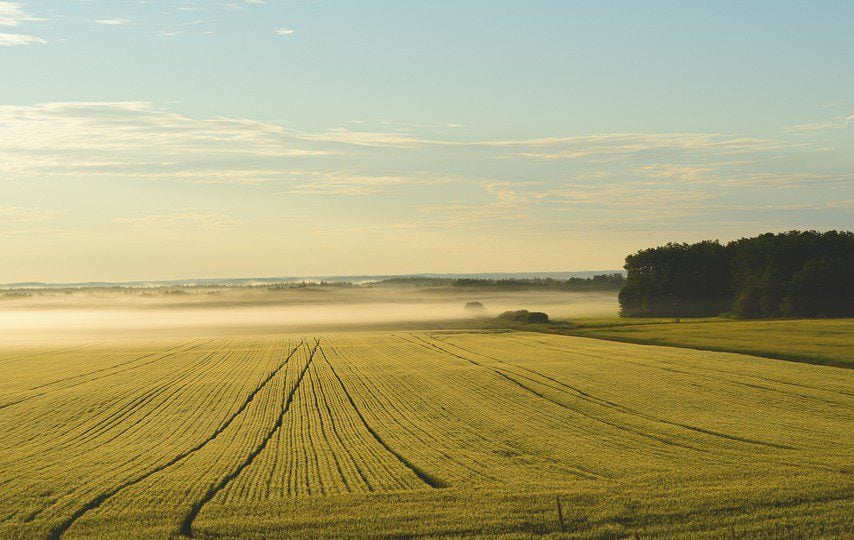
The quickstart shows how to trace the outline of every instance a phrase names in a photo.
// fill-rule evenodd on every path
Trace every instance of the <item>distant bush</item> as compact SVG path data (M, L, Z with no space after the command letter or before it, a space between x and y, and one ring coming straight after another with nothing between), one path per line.
M467 302L464 306L464 310L468 315L473 316L481 316L485 314L486 310L482 303L477 301L473 301L471 302Z
M498 319L516 323L529 324L544 324L549 322L549 318L547 314L542 312L531 312L527 310L517 310L513 311L508 311L501 313L498 317Z

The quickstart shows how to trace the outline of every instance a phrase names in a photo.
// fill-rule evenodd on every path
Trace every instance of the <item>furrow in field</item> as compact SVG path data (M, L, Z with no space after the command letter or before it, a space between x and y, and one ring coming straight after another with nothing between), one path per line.
M554 443L544 437L535 443L525 433L526 429L539 429L546 434L558 429L565 434L578 432L578 422L548 411L531 399L518 399L519 392L497 391L486 371L418 342L396 334L362 339L350 336L343 342L329 341L328 349L341 359L339 375L353 386L354 397L396 439L401 449L418 457L419 463L431 470L440 471L450 484L470 485L477 483L505 481L506 475L495 473L510 466L520 475L538 466L546 467L554 477L598 478L604 473L598 468L575 458L570 462L543 449L554 448ZM592 434L598 439L613 431L600 429Z
M583 432L588 428L550 413L534 402L517 399L520 394L513 392L497 392L489 377L482 375L490 372L476 367L471 371L471 363L465 362L436 349L426 346L414 337L395 336L395 340L385 340L395 346L389 353L398 358L409 358L419 351L418 362L428 369L407 369L406 374L413 379L411 387L404 383L392 385L392 392L398 391L403 400L412 400L417 410L429 410L441 419L431 420L426 425L442 426L436 446L446 447L452 458L446 453L440 467L446 470L451 463L469 460L477 471L480 478L492 481L499 480L493 472L508 461L500 456L533 457L534 453L522 447L531 446L524 439L512 437L511 433L518 430L518 421L539 425L548 430L560 426L564 433ZM557 466L567 474L590 477L590 473L580 471L575 467L538 453L537 460L548 466ZM476 478L470 477L458 479L469 483ZM428 395L436 397L428 402L422 400ZM531 465L523 460L518 466L527 467ZM398 348L398 344L406 344L405 348ZM430 377L423 376L432 373Z
M708 452L705 449L683 443L661 436L641 431L619 423L611 421L570 406L565 403L550 397L521 382L507 370L488 366L443 348L435 344L423 340L426 346L432 346L448 354L467 361L482 368L491 370L500 377L514 384L525 391L567 410L583 416L589 419L646 439L653 440L666 445L679 447L698 452Z
M431 488L440 488L447 487L447 484L442 480L423 470L393 448L375 429L366 419L359 408L356 404L344 383L326 356L325 352L321 348L321 355L337 381L353 409L367 430L380 445L400 462L409 469L423 482Z
M81 344L70 347L66 349L63 349L46 352L42 351L30 354L6 359L0 364L0 366L8 364L19 360L42 356L49 355L59 355L66 354L70 352L99 346L100 344L93 344Z
M340 462L351 465L350 472L351 484L364 485L368 491L385 491L399 489L410 489L421 485L421 480L413 475L411 481L401 475L412 475L409 470L385 450L366 429L365 425L351 406L347 397L334 377L328 363L327 344L321 351L326 362L314 365L319 375L317 379L320 400L323 404L321 411L321 419L325 415L333 433L330 437L338 441L333 454L340 457Z
M221 491L245 469L250 466L255 459L266 448L273 436L277 434L283 424L285 416L289 410L295 394L299 388L306 373L311 365L320 342L319 338L315 344L304 367L301 371L291 390L286 396L282 404L280 413L274 425L263 438L231 472L223 477L220 481L207 491L199 500L195 501L183 520L178 534L189 537L193 537L193 522L203 507Z
M534 403L526 403L516 398L512 392L497 392L491 385L479 391L477 395L486 400L494 400L502 409L515 411L532 420L536 419L544 426L553 426L560 425L562 429L575 429L581 432L586 436L601 440L606 444L619 446L628 449L626 437L617 437L618 433L611 430L604 430L594 425L590 426L564 417L557 417ZM427 350L434 354L459 358L453 355L448 355L439 349L421 341L417 335L411 335L412 340L405 340L413 345ZM463 358L463 362L487 373L491 373L501 380L505 379L488 369L484 369L475 363Z
M234 354L234 350L227 350L217 358L218 349L198 359L180 372L173 372L172 377L158 385L145 391L139 396L122 406L117 411L105 413L106 417L94 422L89 422L90 427L79 433L75 434L52 447L52 452L70 448L84 448L86 443L109 431L123 423L127 424L124 429L129 429L130 424L126 420L140 410L143 417L157 411L156 400L160 398L167 399L171 395L180 391L180 389L204 377L206 371L211 369L218 363L225 362ZM65 432L57 437L64 437ZM216 357L214 363L209 362Z
M197 348L205 344L199 344L184 350L174 350L187 344L183 344L178 346L162 351L147 354L113 366L63 378L38 385L29 387L26 391L40 390L44 388L49 389L38 392L10 402L0 404L0 410L15 405L46 395L54 391L68 389L129 370L141 368L151 364ZM153 360L105 374L57 388L47 388L62 383L110 370L137 362L157 355L163 355Z
M56 540L79 519L88 512L100 506L109 499L125 489L142 482L153 475L169 468L184 460L202 449L214 440L234 422L257 396L277 374L285 367L304 341L295 346L277 367L256 387L250 393L235 411L207 438L187 450L176 455L166 462L116 486L100 494L83 505L69 517L51 530L49 537Z
M167 426L173 421L174 409L182 403L191 402L196 408L185 416L191 419L208 418L210 411L224 408L229 410L232 403L241 403L243 399L242 392L243 384L238 378L233 382L231 391L224 378L217 393L206 393L199 399L192 399L192 394L184 389L190 389L196 381L184 383L181 389L172 393L167 400L153 406L150 413L133 422L119 432L110 434L109 439L98 441L99 448L104 447L123 434L136 435L136 440L153 439L163 441L159 444L142 449L137 457L142 458L158 455L161 446L173 439L180 439L184 436L193 439L191 431L197 431L208 428L195 422L185 422L179 427L183 431L175 431L179 426L174 426L170 434L165 437L161 426ZM251 372L265 364L266 349L261 349L256 359L256 365L248 366ZM128 461L128 465L134 464L136 460L132 458ZM219 371L214 371L208 378L216 376ZM234 357L235 354L228 354L223 357ZM227 368L229 363L221 362ZM117 449L125 447L120 443Z
M821 393L849 396L853 394L844 390L807 385L803 383L770 378L751 374L746 363L739 363L737 371L715 368L713 361L697 365L684 361L698 353L704 357L711 358L713 354L742 358L746 356L738 353L717 353L695 349L683 349L654 345L630 344L641 349L652 348L659 354L643 356L646 362L639 362L635 358L639 355L623 353L625 345L621 343L609 351L609 360L629 363L647 369L654 369L696 377L701 377L776 393L799 399L806 399L831 405L845 410L850 408L850 403L844 403L822 396L803 394L752 382L747 382L742 379L799 387ZM534 340L541 349L570 354L579 354L578 348L562 348L540 340ZM514 341L530 345L529 341L515 337ZM589 354L590 357L600 359L601 355ZM677 360L669 360L665 357L678 356ZM570 338L577 340L594 338ZM802 370L804 366L797 366ZM666 355L660 353L667 351Z
M342 483L346 492L352 492L346 475L342 466L342 460L340 460L334 448L334 441L327 432L327 424L324 420L323 412L324 410L321 406L321 398L326 406L326 410L329 411L328 405L320 383L320 377L315 364L310 374L310 382L312 382L312 394L314 399L313 403L314 407L313 411L318 424L317 429L322 436L324 441L324 454L328 456L334 464L335 468L334 476Z
M176 380L201 368L217 351L213 351L186 362L177 370L168 368L161 385L153 388L145 388L140 391L137 390L138 384L137 380L131 380L132 392L138 392L135 396L128 396L119 383L101 390L97 395L82 391L61 399L62 407L58 409L53 406L44 409L43 414L33 417L28 417L28 422L35 431L51 430L55 435L51 442L51 449L57 449L63 444L67 444L66 435L75 438L80 437L94 429L98 429L108 426L115 417L121 415L138 406L139 402L145 400ZM95 416L74 414L71 418L65 419L55 413L59 411L70 412L81 409L91 409L94 396L98 396L97 408L101 410ZM115 403L109 403L110 399L104 401L101 396L105 390L109 391L112 395ZM46 425L38 425L42 419L53 423ZM82 433L72 434L80 428L85 428ZM17 441L18 446L27 441ZM105 408L103 404L109 404L109 408Z
M132 369L137 369L151 364L152 363L169 358L177 354L182 354L206 345L214 340L199 343L200 339L193 342L180 344L166 349L162 351L155 351L118 364L59 379L46 383L30 387L30 390L34 390L80 378L123 367L127 368L106 375L111 375L123 372ZM126 367L136 362L150 358L159 355L163 355L158 358L129 367ZM87 382L101 378L97 377L86 381ZM181 349L183 346L188 348Z
M123 464L116 464L111 472L110 476L116 478L116 482L122 483L129 475L138 475L138 459L143 464L151 460L153 456L159 455L156 450L160 446L164 446L166 456L174 452L174 444L170 441L180 440L181 432L175 432L174 427L170 433L164 434L162 429L145 438L146 441L150 439L158 442L155 445L140 449L136 457L132 457ZM216 407L211 406L201 409L198 414L191 416L191 418L215 420L216 416L209 414L213 410L217 410ZM227 392L212 394L206 392L202 395L221 396L226 399L225 407L230 411L232 403L237 404L239 400L233 400L227 396ZM201 433L207 426L193 422L184 424L185 432L192 425L195 431ZM170 421L175 422L170 416L165 416L164 421L164 427L169 425ZM124 445L116 449L117 456L123 454ZM102 478L100 482L109 486L110 478ZM187 394L186 398L194 403L198 402L192 399L192 394ZM189 436L191 441L199 438L190 432ZM164 411L164 407L156 407L157 413ZM108 447L104 447L106 455L110 455ZM86 460L88 456L84 455L80 458ZM204 387L200 386L200 390L204 391ZM210 376L216 376L216 372ZM239 397L238 393L233 397ZM102 447L98 446L99 452Z
M530 403L525 403L516 399L513 393L496 392L492 386L471 389L479 397L485 400L489 400L501 405L505 409L511 409L525 415L526 418L536 419L547 425L559 424L564 429L574 429L587 436L602 437L609 437L609 432L603 433L600 428L574 422L570 422L561 417L557 418L540 407ZM433 354L440 355L446 358L451 357L460 360L460 358L446 353L437 348L433 347L419 339L417 335L410 335L411 339L400 338L419 348L425 349ZM466 359L462 359L464 364L474 365L479 371L482 367ZM486 373L491 373L491 370L482 370ZM613 440L615 444L620 441Z
M747 437L725 433L676 421L664 419L593 395L569 384L535 370L482 353L471 351L457 345L441 341L447 346L455 347L468 353L480 355L505 365L517 368L552 382L564 388L556 388L551 385L546 385L563 392L569 391L577 397L592 404L613 409L626 414L636 416L648 420L678 427L691 431L714 437L750 444L790 450L795 448L791 446L777 443L758 440ZM512 374L534 383L546 384L518 373ZM436 336L430 336L436 341Z
M329 403L335 397L331 395L332 389L323 390L327 381L322 379L318 376L320 400L319 408L326 416L328 424L332 432L336 446L343 451L341 457L336 453L332 453L342 480L346 484L347 491L352 492L356 491L355 486L361 481L368 492L375 491L372 483L358 462L358 452L360 445L363 441L354 437L349 443L345 440L346 434L344 425L338 425L347 419L342 418L343 403L337 402ZM333 413L334 409L338 413Z
M502 461L499 456L531 456L508 432L515 430L516 418L525 418L526 422L537 420L552 422L553 418L543 414L542 407L527 408L527 404L515 399L512 393L495 393L481 370L470 371L471 365L437 350L424 347L418 340L394 335L394 339L384 340L388 347L390 356L403 359L410 358L415 354L419 364L430 365L429 369L406 369L406 379L391 384L392 395L409 403L416 410L430 411L430 419L425 425L438 428L439 445L448 449L444 457L461 464L475 475L456 479L463 482L482 481L494 481L498 479L494 471ZM561 465L570 474L569 468Z
M359 353L355 355L345 349L337 350L334 346L330 347L338 356L348 361L342 363L342 367L346 367L352 382L357 384L353 393L361 396L365 400L366 408L378 422L387 423L391 432L406 436L401 441L411 441L420 450L428 450L421 456L422 462L438 470L445 470L458 468L466 470L469 475L476 477L489 477L489 471L466 462L470 460L467 453L458 445L454 445L453 450L447 447L452 441L447 430L440 431L433 423L422 418L424 414L436 409L433 405L427 410L415 406L410 402L415 399L420 389L410 387L406 382L392 375L391 370L381 373L371 372L371 364L364 361L372 356L367 352L377 352L372 346L359 340ZM401 359L395 359L391 365L396 365ZM381 356L374 356L377 361Z
M597 379L591 377L595 365L603 366L618 363L636 367L633 376L646 379L648 370L660 370L669 375L655 375L651 380L672 399L684 402L715 401L723 392L728 398L726 414L712 414L710 409L703 407L694 414L675 421L685 426L707 428L703 424L707 422L714 426L709 430L724 435L746 427L752 432L748 439L767 442L752 434L770 432L769 420L779 434L791 434L787 437L774 437L774 444L792 447L801 446L805 441L796 435L807 431L822 439L828 429L835 425L831 419L841 417L851 421L854 417L852 403L843 403L826 395L816 396L769 387L765 384L756 385L754 381L771 379L760 375L768 372L779 361L752 358L741 355L659 347L615 344L605 349L595 341L579 338L558 338L551 340L557 343L569 342L575 347L569 350L562 347L557 350L572 357L579 357L579 348L587 348L594 354L584 353L591 361L576 364L580 368L575 370L582 380L592 382ZM780 375L772 380L790 378L795 374L808 381L825 384L828 392L834 392L833 387L840 386L841 378L827 375L842 374L837 368L811 368L797 363L782 371L788 376ZM774 415L764 418L749 416L758 403L768 403L784 410L795 410L812 415L816 421L802 422L800 415ZM658 409L657 418L663 418L673 409L683 415L688 411L683 406L663 408L660 399L641 404L645 408ZM543 338L524 335L512 337L517 342L528 340L539 349L543 344ZM796 439L803 441L797 446L787 442ZM820 443L820 451L826 451L826 446ZM599 351L608 351L607 358ZM542 347L549 351L554 347Z

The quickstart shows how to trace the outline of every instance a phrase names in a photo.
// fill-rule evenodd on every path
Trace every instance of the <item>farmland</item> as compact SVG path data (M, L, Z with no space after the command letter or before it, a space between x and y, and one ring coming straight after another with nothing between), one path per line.
M662 345L748 354L816 364L854 368L854 319L781 319L759 320L732 320L717 318L705 318L676 320L672 319L619 319L609 318L572 320L565 331L573 335L644 344Z
M727 353L630 344L547 334L461 330L244 336L3 346L0 355L0 537L168 536L561 535L604 537L664 535L787 535L836 536L854 532L854 371Z

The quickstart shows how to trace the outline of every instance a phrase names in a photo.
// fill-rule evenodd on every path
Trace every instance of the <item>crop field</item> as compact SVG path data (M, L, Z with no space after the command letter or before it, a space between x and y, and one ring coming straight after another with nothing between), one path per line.
M686 319L677 322L673 319L659 319L613 318L571 320L572 329L568 331L574 335L635 343L672 346L748 354L825 365L832 365L850 368L854 367L854 319L788 319L766 320L731 320L716 318Z
M0 538L279 536L529 536L534 534L594 537L659 536L844 536L854 531L854 371L728 353L628 344L576 337L521 332L421 331L212 338L144 343L125 341L31 347L9 346L0 350Z

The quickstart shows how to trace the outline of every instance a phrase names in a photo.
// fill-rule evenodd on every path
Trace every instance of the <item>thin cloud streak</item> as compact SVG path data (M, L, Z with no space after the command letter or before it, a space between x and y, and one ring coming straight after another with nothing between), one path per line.
M8 47L23 46L35 44L46 44L47 41L37 36L22 34L18 34L0 33L0 47Z

